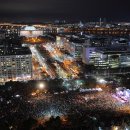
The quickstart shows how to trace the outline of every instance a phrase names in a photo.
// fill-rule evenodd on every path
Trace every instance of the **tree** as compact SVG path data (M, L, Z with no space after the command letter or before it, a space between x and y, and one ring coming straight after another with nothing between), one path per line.
M31 129L36 127L38 123L37 120L33 119L35 118L30 117L30 118L24 121L19 129L20 130L31 130Z

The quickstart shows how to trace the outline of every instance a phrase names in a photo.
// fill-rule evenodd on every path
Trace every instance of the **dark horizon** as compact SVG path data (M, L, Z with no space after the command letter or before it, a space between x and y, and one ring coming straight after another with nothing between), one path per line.
M107 1L101 0L1 0L0 9L0 21L5 22L40 22L53 21L58 19L62 20L75 21L81 21L79 20L88 21L98 21L100 17L102 18L106 18L108 22L109 21L117 21L115 22L125 21L130 22L130 15L129 17L130 11L129 4L129 0L124 0L126 1L120 0L105 0Z

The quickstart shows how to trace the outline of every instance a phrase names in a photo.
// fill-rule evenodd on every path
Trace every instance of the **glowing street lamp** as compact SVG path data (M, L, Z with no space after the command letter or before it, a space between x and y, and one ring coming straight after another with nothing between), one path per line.
M46 85L45 84L44 82L40 83L38 85L39 90L40 89L44 89Z

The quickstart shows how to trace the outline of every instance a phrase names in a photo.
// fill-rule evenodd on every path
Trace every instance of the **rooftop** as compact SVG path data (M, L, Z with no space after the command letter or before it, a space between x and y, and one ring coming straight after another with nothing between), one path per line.
M117 47L113 47L109 46L111 47L107 47L103 48L105 47L101 48L97 48L99 49L97 51L104 54L118 54L121 53L119 54L124 53L128 53L126 54L130 53L130 50L126 47L119 46Z
M26 27L22 30L29 31L35 31L37 29L33 26L24 26Z
M17 47L13 48L15 47L0 47L0 56L4 56L17 55L26 55L31 54L31 52L29 48L27 47L21 47L15 48Z

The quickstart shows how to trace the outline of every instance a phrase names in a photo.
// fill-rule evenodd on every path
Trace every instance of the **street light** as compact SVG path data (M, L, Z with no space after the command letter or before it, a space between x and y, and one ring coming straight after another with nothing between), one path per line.
M40 83L38 85L39 90L40 89L44 89L46 85L45 84L44 82Z

